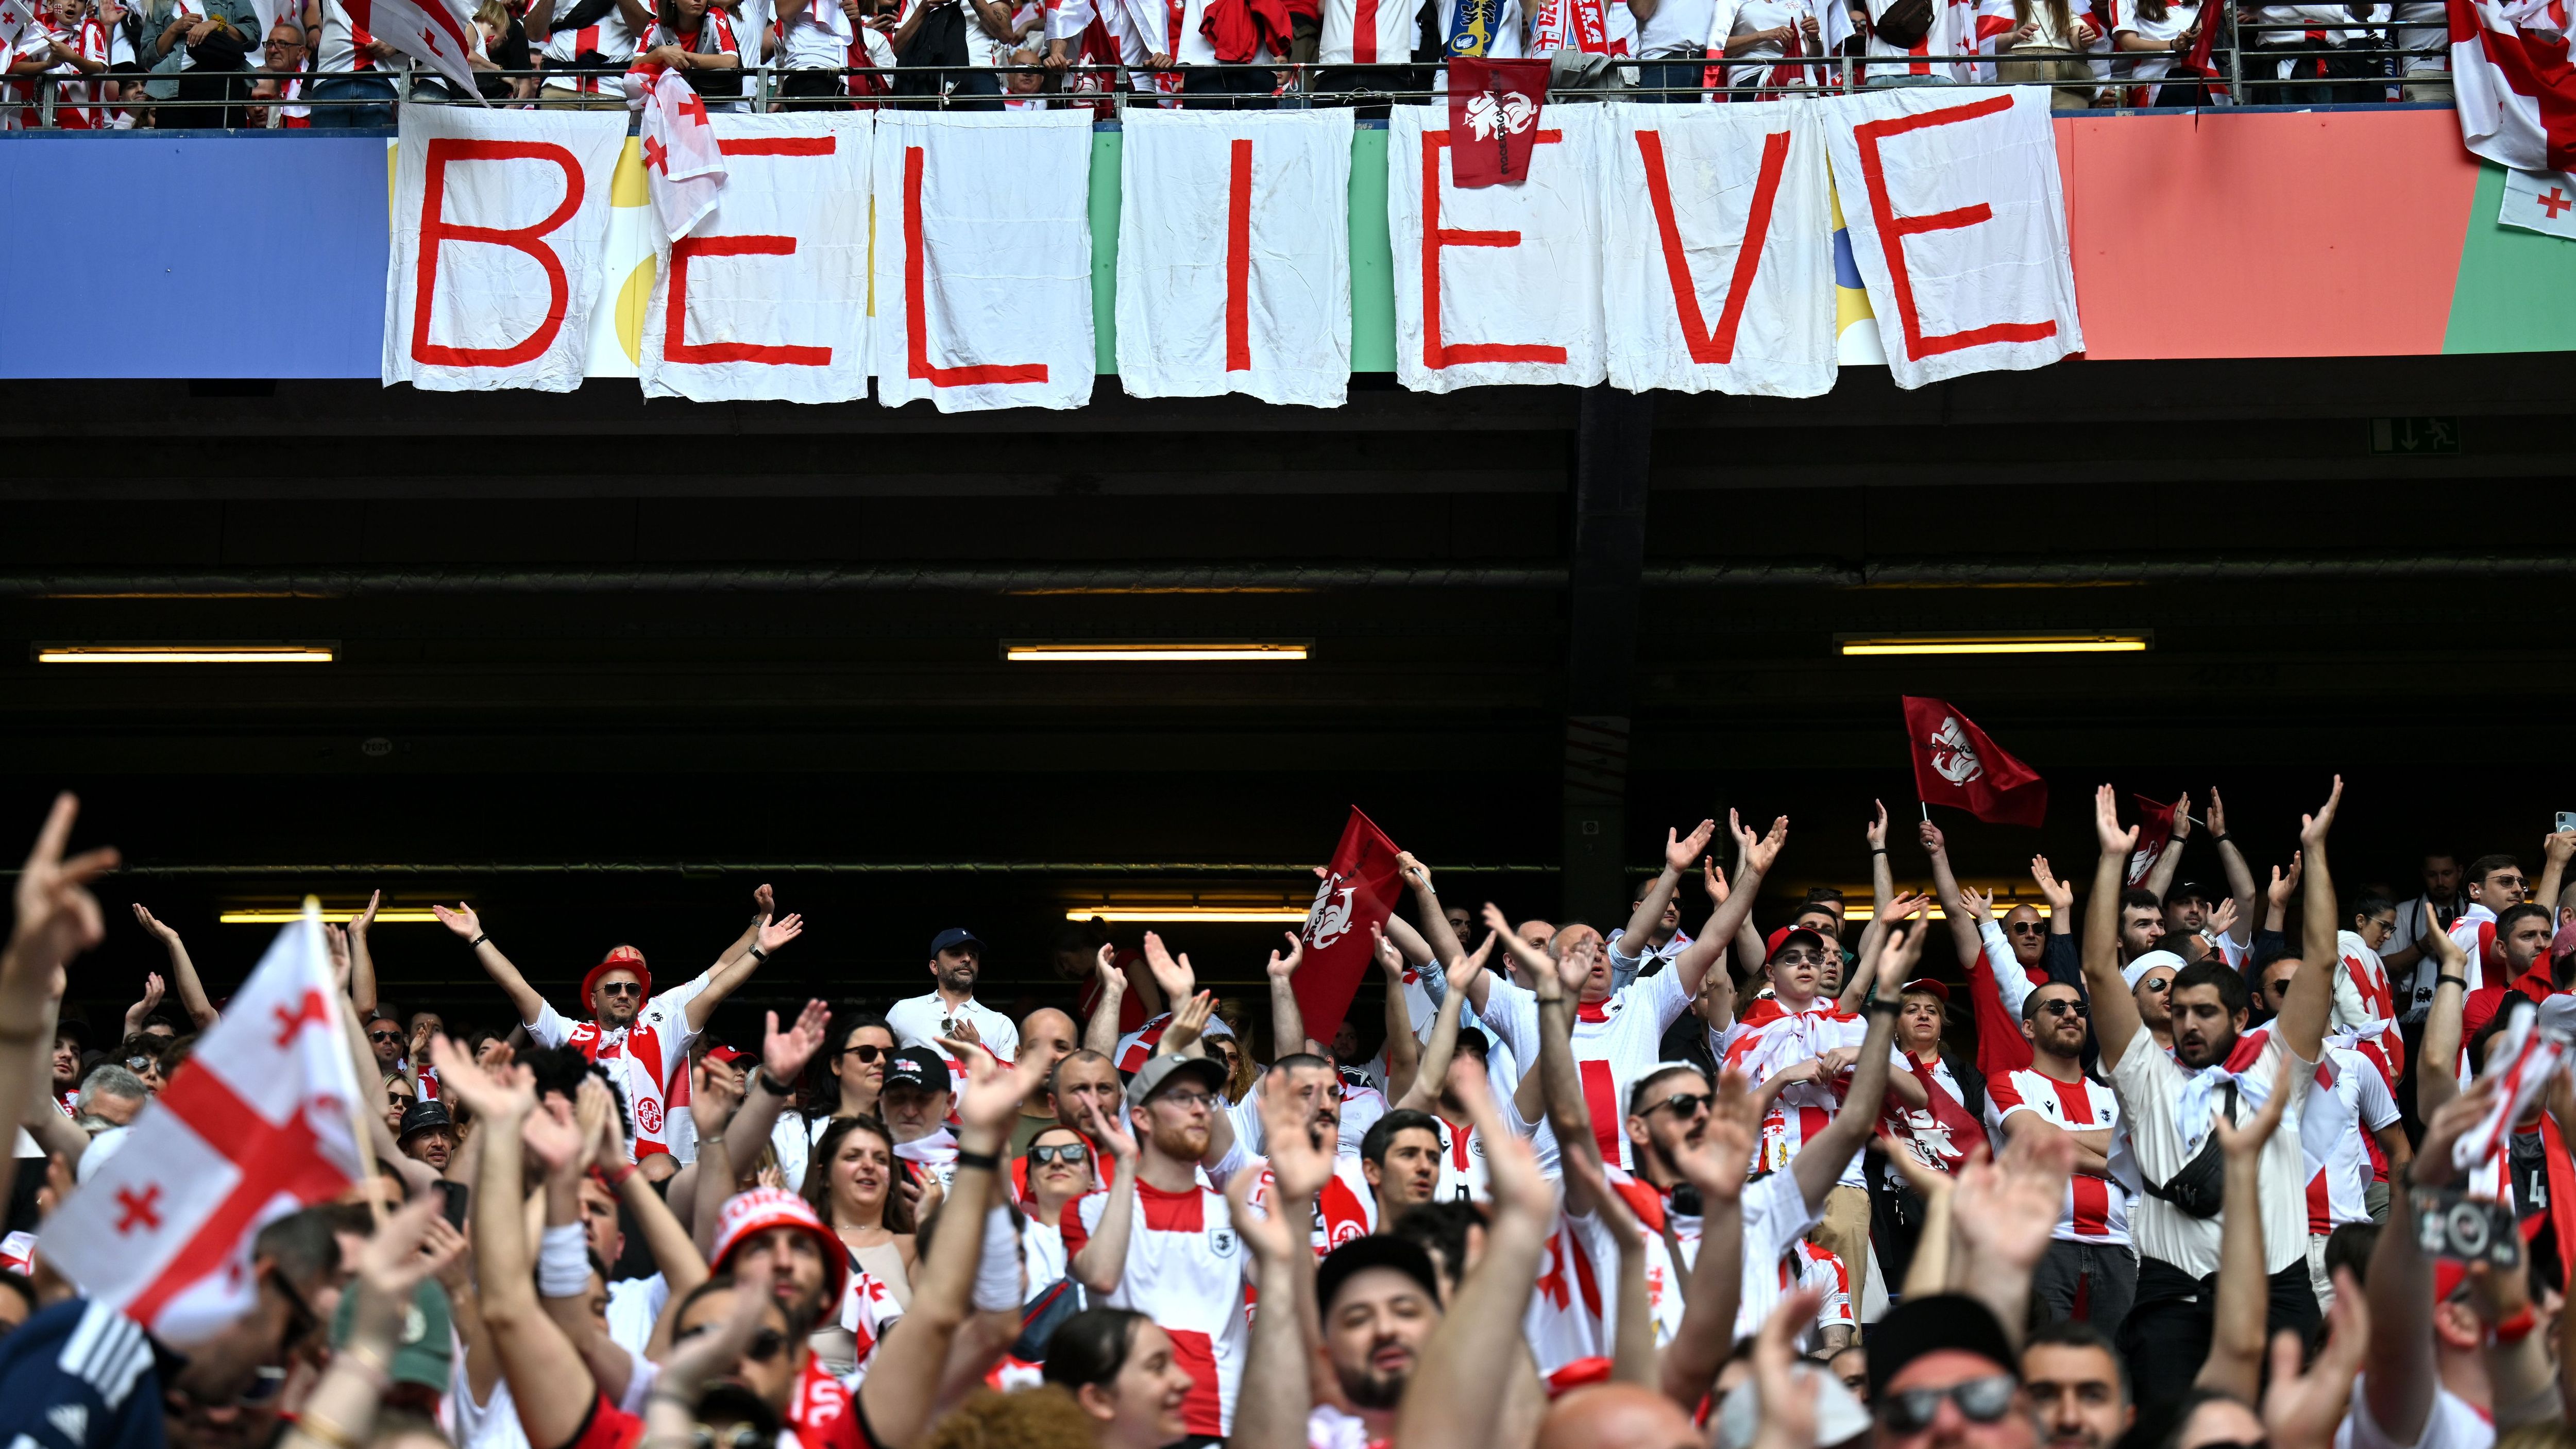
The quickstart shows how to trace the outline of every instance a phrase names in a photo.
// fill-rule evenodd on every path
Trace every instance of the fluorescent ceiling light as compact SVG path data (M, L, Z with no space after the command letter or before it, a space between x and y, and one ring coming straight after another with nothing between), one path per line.
M1311 641L1273 640L1269 641L1003 641L1003 658L1011 662L1064 662L1123 663L1298 661L1308 658Z
M1069 922L1084 922L1096 919L1112 924L1133 923L1190 922L1224 924L1246 924L1304 922L1310 913L1307 907L1271 907L1172 905L1164 906L1127 906L1069 907L1064 914Z
M168 642L141 644L70 643L36 645L35 658L39 664L316 664L334 662L337 646L334 642L310 643Z
M2150 633L2031 633L2004 635L1942 634L1906 634L1879 636L1835 636L1839 653L1845 656L1934 655L1983 655L2145 652L2151 645Z
M219 924L272 925L289 924L304 918L302 907L256 907L224 910L218 916ZM424 923L436 921L437 917L426 907L380 907L374 919L376 924ZM326 923L346 923L355 919L362 911L359 907L325 908L320 911L320 919Z

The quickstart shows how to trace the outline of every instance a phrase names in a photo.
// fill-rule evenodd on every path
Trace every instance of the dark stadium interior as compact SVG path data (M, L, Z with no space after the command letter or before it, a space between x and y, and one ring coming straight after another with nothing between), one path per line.
M71 405L78 383L1 383L0 819L31 825L50 790L83 792L82 840L119 843L139 868L102 892L120 918L72 991L95 1025L114 1020L160 952L120 914L139 898L183 929L218 993L240 977L270 933L213 923L217 907L391 891L404 903L467 896L520 965L558 992L641 916L657 972L695 969L738 929L756 879L812 926L720 1019L736 1036L781 1000L914 992L932 932L962 922L988 936L988 998L1051 994L1050 938L1071 905L1175 899L1298 905L1352 803L1437 867L1445 895L1606 923L1625 902L1600 869L1652 862L1666 825L1797 808L1776 892L1827 880L1866 890L1861 823L1874 796L1895 815L1899 881L1923 880L1897 695L1947 697L2052 783L2048 828L2019 831L1937 811L1969 881L2022 884L2031 851L2089 872L2088 788L2226 790L2233 830L2261 871L2340 768L2351 784L2338 878L2408 883L2421 845L2530 855L2576 787L2566 766L2569 653L2546 639L2576 572L2576 525L2552 505L2573 453L2562 371L2476 357L2080 365L1898 393L1864 373L1813 403L1484 389L1441 398L1360 385L1342 412L1121 400L1062 415L640 405L626 383L571 396L439 396L346 383L124 383L118 410ZM24 642L331 640L340 659L320 668L41 668ZM2145 630L2145 654L1944 659L1839 658L1838 633ZM1306 663L1124 666L1005 664L1004 639L1311 640ZM1626 804L1587 840L1565 801L1567 716L1633 720ZM376 933L403 1000L491 1014L468 955L433 924ZM1172 925L1209 979L1242 987L1275 927ZM2456 455L2374 453L2373 418L2454 421ZM1556 867L1590 844L1570 903Z

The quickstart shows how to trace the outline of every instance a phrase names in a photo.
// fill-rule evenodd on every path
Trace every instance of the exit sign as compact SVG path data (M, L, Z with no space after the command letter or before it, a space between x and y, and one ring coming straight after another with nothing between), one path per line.
M2370 422L2370 451L2376 455L2458 455L2461 451L2458 418L2450 416L2376 417Z

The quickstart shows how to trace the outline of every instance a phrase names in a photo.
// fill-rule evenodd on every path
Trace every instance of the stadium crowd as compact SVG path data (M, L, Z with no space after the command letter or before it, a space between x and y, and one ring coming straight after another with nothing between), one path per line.
M1445 59L1556 57L1559 85L1633 86L1662 101L1770 100L1849 84L2048 83L2059 109L2450 100L2448 38L2442 0L2348 0L2207 8L2198 0L1385 0L572 0L479 0L470 61L486 101L608 108L628 103L623 72L645 62L680 70L707 106L740 110L760 95L789 108L932 104L973 111L1089 104L1109 118L1108 92L1129 86L1163 104L1264 107L1280 104L1362 104L1382 116L1390 96L1418 98L1439 88ZM391 125L396 98L460 99L370 28L366 0L0 0L0 47L9 75L0 128L369 127Z
M460 906L437 916L497 988L482 1028L394 1006L367 949L374 904L331 938L348 1061L384 1099L364 1118L376 1165L336 1200L242 1224L250 1309L174 1343L90 1297L47 1254L65 1213L134 1211L78 1192L190 1084L192 1046L225 1021L176 930L135 907L170 958L103 1053L57 1017L67 980L107 928L89 889L114 854L64 855L75 804L61 801L17 881L15 927L0 961L0 1083L14 1084L29 1216L0 1279L0 1442L26 1449L716 1449L1135 1449L1225 1442L1241 1449L1815 1449L2471 1449L2568 1444L2571 1395L2561 1344L2576 1095L2558 1052L2576 1004L2576 831L2546 837L2536 882L2513 856L2430 856L2412 900L2340 883L2328 862L2340 780L2258 875L2213 791L2197 835L2188 799L2149 870L2105 785L2090 876L2030 861L2041 904L2008 908L1954 878L1940 828L1867 824L1874 898L1860 909L1819 888L1782 921L1755 920L1791 861L1789 821L1680 830L1612 930L1441 899L1429 867L1402 856L1400 907L1368 935L1384 986L1383 1033L1303 1018L1299 935L1266 960L1267 1003L1222 1010L1183 954L1149 933L1135 952L1076 935L1057 954L1064 999L1013 1019L978 999L985 948L963 928L930 940L922 995L769 1016L755 1040L716 1042L712 1014L803 931L762 886L741 934L683 980L618 945L558 1004L507 954L511 925ZM1965 982L1925 974L1927 938L1948 929ZM1898 890L1896 854L1929 868L1929 895Z

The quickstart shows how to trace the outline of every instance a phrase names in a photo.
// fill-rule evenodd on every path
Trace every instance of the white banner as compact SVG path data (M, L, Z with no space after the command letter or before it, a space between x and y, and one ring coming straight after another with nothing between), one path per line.
M2561 171L2537 172L2508 169L2497 223L2562 237L2576 238L2576 175Z
M711 116L727 177L711 214L676 243L656 229L656 275L643 327L639 375L644 396L708 401L758 399L814 403L855 401L865 396L870 363L867 264L871 121L870 112L796 112Z
M1966 95L1942 87L1902 88L1832 98L1820 103L1853 258L1863 279L1895 382L1904 389L1980 371L2034 369L2083 350L2047 87L2023 86Z
M1122 139L1116 309L1117 362L1121 386L1131 397L1210 396L1237 391L1274 403L1337 407L1346 399L1351 353L1348 201L1354 112L1347 109L1268 112L1179 111L1138 108L1127 112Z
M1830 391L1837 373L1831 196L1821 118L1806 104L1680 106L1611 104L1601 181L1608 382L1623 389L1810 397Z
M1088 405L1096 373L1088 206L1092 113L1079 109L1030 113L880 112L874 156L876 363L879 401L889 407L928 397L942 413L1026 406L1072 409Z
M1605 377L1598 152L1609 120L1605 106L1561 103L1543 108L1526 182L1461 191L1450 184L1446 106L1395 106L1389 121L1387 210L1393 256L1397 376L1408 389L1437 392L1484 384L1599 384Z
M406 105L401 108L381 380L433 390L531 389L570 392L582 382L592 309L600 294L612 175L625 138L625 112L521 111Z

